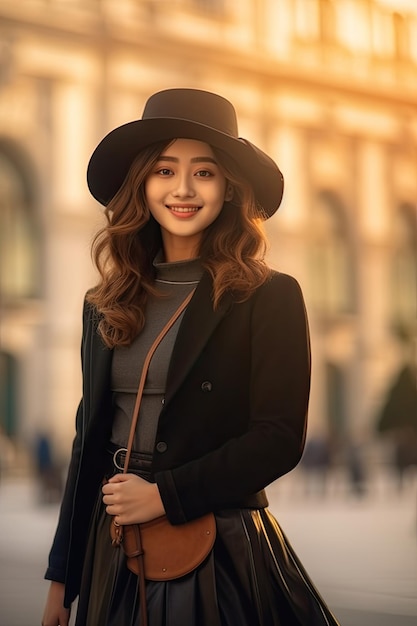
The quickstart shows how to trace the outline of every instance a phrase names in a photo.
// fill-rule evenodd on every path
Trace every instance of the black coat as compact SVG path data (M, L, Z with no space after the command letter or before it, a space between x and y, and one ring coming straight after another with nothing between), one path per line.
M291 470L300 460L304 445L310 378L310 357L308 329L303 299L298 283L288 275L272 272L270 279L244 303L234 302L231 296L225 297L219 309L214 313L211 301L211 279L204 275L183 317L169 367L164 404L160 414L153 461L153 476L158 485L168 518L176 525L211 511L238 506L266 507L267 501L263 489L275 479ZM104 346L97 332L97 316L90 305L84 306L82 353L83 377L83 399L77 411L76 425L77 431L57 530L52 548L46 578L66 583L66 605L78 594L83 559L92 509L103 475L112 422L112 401L110 387L111 351Z

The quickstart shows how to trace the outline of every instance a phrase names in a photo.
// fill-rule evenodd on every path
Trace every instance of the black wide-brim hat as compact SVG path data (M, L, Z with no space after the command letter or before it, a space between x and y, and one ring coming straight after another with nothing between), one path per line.
M193 139L203 141L225 152L236 162L244 177L253 187L255 198L265 219L273 215L281 203L283 192L283 177L275 162L266 154L247 140L238 137L238 129L235 109L229 101L218 95L207 91L192 89L167 89L151 96L147 102L141 119L124 124L107 134L97 146L90 159L87 172L87 181L90 191L96 200L106 207L122 185L133 161L142 149L156 142L178 138Z

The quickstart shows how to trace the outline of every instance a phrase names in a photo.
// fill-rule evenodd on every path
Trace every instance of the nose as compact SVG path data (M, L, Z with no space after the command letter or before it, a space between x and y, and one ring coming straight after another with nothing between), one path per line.
M194 190L192 177L185 173L179 174L175 177L175 184L174 188L172 192L173 196L179 198L187 198L195 196L195 190Z

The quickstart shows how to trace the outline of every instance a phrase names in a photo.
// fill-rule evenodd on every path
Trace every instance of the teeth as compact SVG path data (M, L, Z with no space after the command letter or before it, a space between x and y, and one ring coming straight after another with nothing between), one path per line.
M199 209L199 207L169 207L172 211L179 212L187 213L188 212L197 212Z

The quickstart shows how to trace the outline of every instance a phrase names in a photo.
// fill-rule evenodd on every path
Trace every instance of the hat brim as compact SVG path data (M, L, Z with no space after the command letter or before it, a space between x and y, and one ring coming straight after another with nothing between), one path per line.
M283 193L283 176L274 161L265 153L245 139L237 138L199 123L175 118L148 118L127 123L113 130L98 144L89 161L87 172L87 181L89 189L95 199L106 207L122 185L134 159L142 149L156 142L178 138L201 140L224 151L236 161L246 180L250 182L254 190L255 197L265 218L272 216L280 205Z

